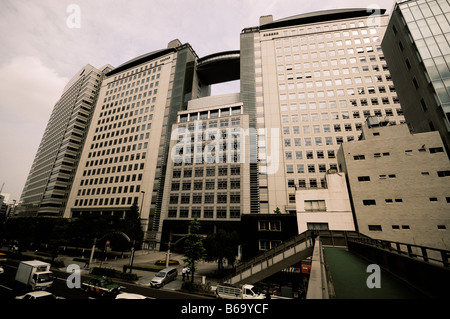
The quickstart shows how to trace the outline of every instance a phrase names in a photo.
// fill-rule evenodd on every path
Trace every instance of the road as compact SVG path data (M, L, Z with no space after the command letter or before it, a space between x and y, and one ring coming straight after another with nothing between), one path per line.
M132 293L143 295L151 299L203 299L207 297L193 295L180 292L172 291L140 286L132 283L118 282L121 286L121 292ZM74 288L69 288L67 282L67 277L71 274L64 272L52 269L54 276L54 282L52 287L47 290L58 296L67 299L103 299L97 295L83 291L82 289ZM26 291L15 282L15 276L17 269L18 262L9 259L4 266L4 274L0 275L0 300L11 299L15 299L15 297L26 293ZM89 278L86 276L81 276L81 282Z

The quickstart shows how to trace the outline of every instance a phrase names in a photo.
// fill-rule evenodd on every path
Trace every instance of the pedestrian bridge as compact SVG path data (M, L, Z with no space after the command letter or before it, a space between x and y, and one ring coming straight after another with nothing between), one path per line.
M312 233L308 231L299 235L256 257L238 266L235 273L224 279L225 283L232 284L255 283L297 263L306 258L311 257L311 270L306 299L389 299L446 298L450 297L448 286L450 282L449 251L441 250L414 245L372 239L357 232L319 231L316 238L312 238Z

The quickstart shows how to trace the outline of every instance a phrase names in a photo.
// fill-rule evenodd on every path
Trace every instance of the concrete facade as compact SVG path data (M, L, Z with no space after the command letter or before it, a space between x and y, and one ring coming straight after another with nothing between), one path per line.
M138 205L146 242L152 240L153 227L158 228L160 208L157 197L162 196L162 188L164 184L165 166L171 126L176 116L176 111L183 108L183 97L193 91L193 72L188 71L189 67L197 57L189 45L182 45L178 42L169 44L167 49L156 51L129 61L107 73L101 87L97 106L93 115L91 127L87 136L85 150L80 159L80 165L73 182L73 187L64 216L68 218L91 213L124 215L134 203Z
M309 230L335 230L354 231L355 227L347 188L346 177L344 173L338 173L334 170L331 170L325 174L326 186L318 189L314 188L296 190L296 196L297 218L299 233Z
M339 170L347 174L350 197L358 231L372 238L415 244L448 250L450 246L450 217L449 213L450 197L450 164L438 132L411 134L406 125L390 126L375 119L364 126L362 139L358 141L343 143L338 151Z
M296 213L295 187L303 188L320 187L325 184L324 175L328 169L337 169L336 153L341 143L358 139L366 116L378 116L387 119L394 124L402 124L404 119L399 101L380 45L389 19L383 10L372 16L366 9L352 9L315 12L273 21L271 16L262 17L259 27L245 28L241 34L241 63L246 63L241 68L241 93L244 97L244 107L254 108L255 126L265 130L266 143L258 144L259 171L258 180L261 213L271 213L278 207L283 212Z
M249 130L248 115L244 114L242 102L239 101L239 94L209 97L191 100L186 111L178 112L178 120L172 127L172 131L162 205L162 212L161 219L166 220L189 221L196 218L201 222L213 222L217 225L232 222L239 222L242 215L250 213L250 209L249 138ZM173 232L173 228L164 230L161 223L156 240L160 241L163 232Z

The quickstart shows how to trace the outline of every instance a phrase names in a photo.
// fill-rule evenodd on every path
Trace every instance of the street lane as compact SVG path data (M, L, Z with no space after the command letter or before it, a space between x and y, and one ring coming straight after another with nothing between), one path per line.
M123 292L139 294L149 297L151 299L210 299L212 298L200 296L174 291L141 286L132 283L128 283L116 280L112 279L121 285L121 291ZM67 278L72 274L53 269L54 277L54 282L52 287L47 290L58 296L68 299L89 299L93 298L98 299L108 299L107 297L101 298L95 294L89 293L77 288L69 288L67 282ZM5 271L3 275L0 275L0 299L13 299L17 296L25 294L27 292L15 282L15 276L17 269L18 262L9 259L4 267ZM81 275L81 282L91 277Z

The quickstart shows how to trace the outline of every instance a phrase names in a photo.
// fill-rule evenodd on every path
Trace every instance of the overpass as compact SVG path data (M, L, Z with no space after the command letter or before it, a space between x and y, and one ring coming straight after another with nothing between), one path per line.
M316 233L318 237L314 238L312 232L308 231L298 235L238 266L235 273L225 278L224 283L231 284L256 283L282 270L300 262L307 257L312 257L311 270L306 299L391 299L446 298L450 297L448 286L450 282L449 251L409 244L372 239L357 232L333 231L320 231ZM372 284L372 279L379 279L378 286Z

